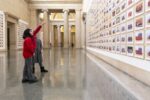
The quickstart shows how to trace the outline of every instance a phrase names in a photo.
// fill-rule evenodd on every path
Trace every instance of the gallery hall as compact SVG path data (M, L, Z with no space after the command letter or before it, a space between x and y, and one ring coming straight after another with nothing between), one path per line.
M150 100L150 0L0 0L0 82L0 100Z

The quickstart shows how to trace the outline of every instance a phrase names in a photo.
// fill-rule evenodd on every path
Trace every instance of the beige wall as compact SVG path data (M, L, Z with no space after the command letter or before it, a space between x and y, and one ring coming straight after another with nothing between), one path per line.
M26 21L29 22L30 15L28 5L24 0L0 0L0 10L3 11L7 12L20 18L21 19Z

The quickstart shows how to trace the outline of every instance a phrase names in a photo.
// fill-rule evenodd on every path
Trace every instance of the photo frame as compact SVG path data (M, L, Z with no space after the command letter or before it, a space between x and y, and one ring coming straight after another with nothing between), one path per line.
M121 54L126 55L127 51L127 46L125 45L121 45Z
M134 49L133 45L128 45L127 48L127 55L130 56L134 56Z
M126 1L124 1L121 5L121 12L125 10L126 8Z
M135 5L135 16L137 16L144 13L144 2L142 1L138 3Z
M120 44L120 35L117 35L116 38L116 43L119 44Z
M133 20L131 20L127 22L127 31L129 32L134 30L134 27Z
M121 41L120 39L121 43L122 44L126 44L126 37L127 39L126 34L123 35L121 35Z
M146 60L150 60L150 45L147 45L145 48L145 58Z
M138 31L135 31L135 37L134 35L135 43L138 44L143 44L144 42L144 31L142 30Z
M150 0L145 0L145 9L146 11L150 11Z
M119 6L116 10L116 14L117 16L120 12L120 8Z
M145 16L145 22L146 20L145 25L146 23L145 27L147 28L150 27L150 14L148 12Z
M127 36L127 44L133 44L134 43L133 34L134 33L128 33Z
M150 44L150 29L147 29L145 33L145 42L146 44Z
M119 15L116 19L116 24L119 24L120 22L120 17Z
M128 7L132 6L134 4L134 0L127 0L127 3Z
M121 32L122 33L126 32L126 23L123 23L123 25L122 23L120 27L121 29L120 28Z
M144 46L142 45L136 45L135 48L135 57L142 58L144 58Z
M134 18L134 8L133 7L127 11L127 18L128 20Z
M135 30L139 30L144 28L144 16L140 16L140 17L135 18Z
M126 12L122 14L120 18L121 19L121 23L125 21L126 21Z
M120 50L120 45L116 45L116 53L120 54L121 53Z

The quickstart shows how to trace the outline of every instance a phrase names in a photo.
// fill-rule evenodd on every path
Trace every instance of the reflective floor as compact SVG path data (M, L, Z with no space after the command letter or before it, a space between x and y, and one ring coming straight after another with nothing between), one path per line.
M150 88L141 83L133 78L118 70L114 68L110 65L86 52L85 50L77 49L53 49L51 50L43 50L43 56L44 64L45 68L49 70L49 73L41 74L40 71L39 65L36 64L36 70L35 74L39 80L39 82L32 84L27 84L29 83L23 84L21 83L22 77L22 73L24 64L24 60L22 57L22 51L11 51L10 53L0 52L0 100L150 100Z
M84 98L84 94L83 96L84 91L85 77L85 65L86 57L84 53L84 51L78 50L74 51L76 50L61 49L63 50L57 49L55 49L51 50L44 50L43 55L44 64L45 68L49 70L49 73L43 74L40 73L40 69L38 64L36 64L36 75L40 82L32 84L27 84L29 83L23 84L21 83L22 77L22 73L24 64L24 60L22 57L22 53L21 51L6 53L0 53L0 100L83 100Z

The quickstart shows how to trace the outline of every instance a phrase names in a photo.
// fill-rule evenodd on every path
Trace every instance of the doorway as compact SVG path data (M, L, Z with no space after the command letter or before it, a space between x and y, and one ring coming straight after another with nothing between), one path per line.
M17 41L16 36L16 28L15 23L9 22L7 22L7 49L8 51L13 50L17 49L16 48L16 39Z
M73 49L75 46L75 42L76 44L75 39L75 32L76 34L75 29L75 25L73 25L71 26L70 37L70 45Z

